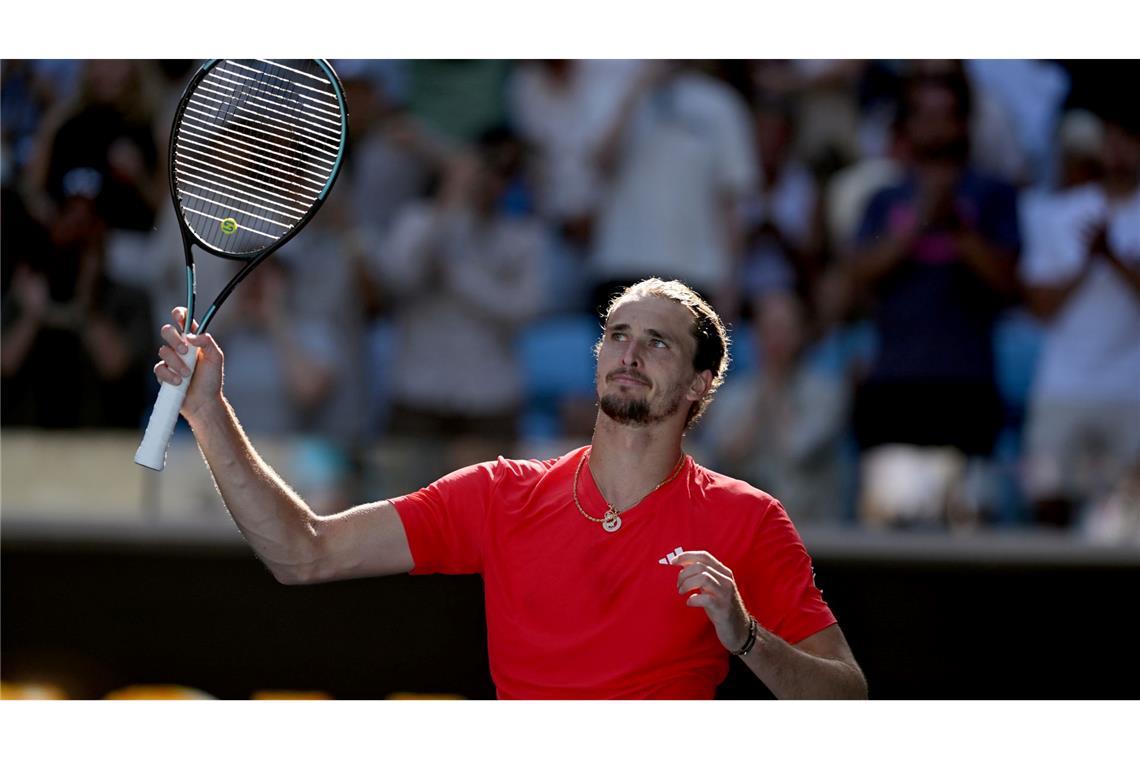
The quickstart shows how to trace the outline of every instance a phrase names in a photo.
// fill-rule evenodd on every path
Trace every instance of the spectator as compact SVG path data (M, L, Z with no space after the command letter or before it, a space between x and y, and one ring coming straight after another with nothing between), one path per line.
M301 304L321 297L306 284L303 292L298 284L312 278L284 249L258 266L241 284L209 330L227 341L226 393L234 407L242 413L244 427L253 436L271 436L298 444L291 451L292 466L300 473L300 487L316 502L318 513L329 514L350 505L346 479L353 445L358 443L358 418L353 415L352 403L360 399L352 336L341 333L332 316Z
M404 69L391 62L386 67L381 61L354 61L337 62L338 72L346 89L346 98L350 105L350 145L347 152L348 162L337 188L348 196L351 216L346 222L361 233L366 241L378 240L386 233L397 211L407 202L423 194L437 158L414 120L407 115L397 89L398 73Z
M993 178L1019 186L1030 181L1029 158L1012 116L1010 107L1005 104L991 79L980 76L979 67L971 65L968 69L963 61L955 59L917 60L910 65L910 75L920 77L948 78L967 82L971 106L969 123L970 149L969 157L973 168ZM1041 127L1034 125L1033 130L1039 131ZM1054 101L1054 107L1060 104Z
M866 68L866 61L857 60L806 59L802 60L767 60L754 62L752 68L753 82L760 92L790 98L796 109L797 130L795 152L819 177L826 177L858 158L859 125L858 86Z
M745 239L744 288L751 297L772 290L796 289L802 297L808 297L817 273L814 232L818 201L815 181L808 169L792 152L795 131L791 104L787 99L760 98L754 107L754 131L763 187L744 202L742 212Z
M368 433L365 416L360 411L365 405L364 339L368 290L366 280L369 274L366 249L357 246L349 220L350 198L344 188L337 187L331 192L322 208L301 233L274 255L283 264L288 283L287 312L281 316L286 323L307 325L306 329L318 335L313 341L312 356L333 374L333 383L330 392L311 406L299 431L315 433L347 451L362 444Z
M3 160L22 172L33 153L44 114L49 112L63 99L70 97L69 90L74 84L81 62L64 60L46 61L6 59L0 64L0 111L5 115L0 130L5 148Z
M521 65L511 80L508 101L512 120L522 137L533 147L539 213L560 229L563 235L579 245L588 244L590 223L599 196L599 179L593 159L604 130L611 122L624 90L643 64L633 61L583 60L553 60Z
M848 258L852 254L858 232L871 199L880 191L896 185L903 179L906 145L897 116L892 118L881 154L869 155L835 173L828 179L823 204L823 215L826 228L826 239L833 257L840 260Z
M77 96L54 111L45 121L39 144L29 166L27 191L32 212L45 224L73 191L66 184L79 171L95 172L101 177L102 188L99 194L97 211L110 229L150 230L154 223L156 207L164 195L153 119L160 100L151 64L142 61L94 60L86 62Z
M606 127L612 122L623 93L644 63L633 61L581 60L552 60L520 65L509 83L508 104L512 122L532 148L530 174L534 182L537 210L553 231L548 286L547 310L579 311L587 307L589 285L582 273L582 263L588 254L600 192L600 179L594 157Z
M235 355L228 358L226 380L227 394L242 412L244 425L253 434L281 435L303 432L332 435L335 431L324 429L316 423L321 405L332 398L338 383L340 342L331 319L322 319L297 306L302 297L308 297L297 286L296 265L283 256L275 255L260 264L241 284L211 327L212 332L224 336Z
M746 108L734 91L724 84L679 63L656 62L646 68L627 93L597 155L608 186L601 204L591 266L595 282L595 304L601 307L620 286L646 276L677 277L710 297L726 320L738 310L737 280L742 253L742 242L737 214L740 200L755 187L756 165Z
M718 403L710 406L703 428L713 448L720 470L772 493L780 493L782 502L797 523L836 523L842 520L845 504L841 490L841 445L848 418L849 397L843 379L813 370L805 357L808 327L803 303L792 292L771 292L758 299L753 309L758 327L756 335L761 364L759 372L726 384L718 395Z
M980 174L969 166L970 87L963 76L918 76L904 84L900 113L906 156L904 181L875 194L864 217L852 266L857 289L872 298L871 316L879 336L879 348L868 378L857 392L854 423L863 450L889 444L953 448L967 456L989 456L1003 417L995 376L992 336L995 315L1016 290L1016 258L1020 243L1014 189Z
M1102 111L1101 180L1065 190L1042 204L1030 219L1029 244L1021 270L1032 309L1046 324L1044 343L1032 394L1027 431L1027 491L1041 523L1067 526L1095 501L1104 499L1140 458L1140 123L1133 102Z
M106 224L97 211L103 178L93 170L74 170L64 180L68 192L48 230L43 249L35 250L5 248L5 258L16 259L3 300L0 354L2 385L3 424L52 428L99 427L138 428L147 402L149 359L152 349L149 301L144 292L108 279L104 267ZM6 204L6 222L15 209Z
M390 294L397 334L396 363L390 369L392 402L390 429L393 434L419 436L485 436L499 443L514 440L523 391L521 370L514 346L517 329L540 308L543 233L536 220L507 215L499 207L520 163L520 146L510 134L497 129L482 137L475 152L462 154L451 163L437 193L430 201L409 205L397 216L390 234L375 256L376 274Z
M1005 160L1016 159L1022 165L1010 164L1011 179L1029 183L1037 183L1049 180L1054 137L1061 112L1061 105L1069 89L1069 77L1062 67L1053 61L1003 59L999 60L967 60L963 65L977 93L994 103L995 109L1002 112L1016 140L1016 150L1005 150ZM995 163L1002 159L995 154Z

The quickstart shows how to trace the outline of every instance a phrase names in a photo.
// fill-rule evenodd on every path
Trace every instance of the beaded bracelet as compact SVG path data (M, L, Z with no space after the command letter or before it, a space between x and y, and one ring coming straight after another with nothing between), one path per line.
M748 636L742 647L738 650L730 652L735 656L745 656L751 651L755 644L757 637L757 623L754 617L750 617Z

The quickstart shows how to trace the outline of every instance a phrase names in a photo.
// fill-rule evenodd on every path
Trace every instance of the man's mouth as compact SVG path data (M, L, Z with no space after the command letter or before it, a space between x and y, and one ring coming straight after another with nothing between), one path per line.
M618 373L612 373L608 378L609 381L620 384L633 385L641 385L649 387L651 385L647 378L638 374L620 372Z

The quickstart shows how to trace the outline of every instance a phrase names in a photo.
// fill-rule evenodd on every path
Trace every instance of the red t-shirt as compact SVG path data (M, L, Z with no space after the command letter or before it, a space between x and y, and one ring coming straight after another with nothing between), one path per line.
M586 447L549 461L496 460L461 469L414 493L392 500L406 530L415 573L481 573L484 581L490 669L500 698L680 698L711 698L728 671L729 656L703 609L687 606L675 583L681 567L658 562L676 549L708 552L732 570L745 605L761 625L793 644L837 622L814 584L811 560L779 501L743 482L705 469L687 457L679 476L622 514L622 528L613 534L579 514L570 492L575 470ZM587 513L601 518L607 507L586 466L579 479L579 500Z

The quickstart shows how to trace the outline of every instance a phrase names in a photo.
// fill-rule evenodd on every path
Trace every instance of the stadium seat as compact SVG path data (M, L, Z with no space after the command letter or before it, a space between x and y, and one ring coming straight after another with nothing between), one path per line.
M593 347L600 334L598 320L590 316L566 315L542 320L527 327L520 336L517 345L523 368L527 401L521 426L523 438L552 438L561 435L560 406L565 399L577 397L592 397L594 392L594 363L592 357Z

